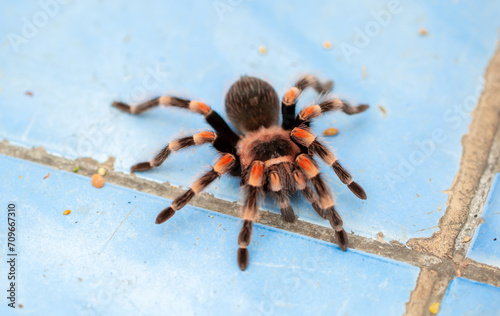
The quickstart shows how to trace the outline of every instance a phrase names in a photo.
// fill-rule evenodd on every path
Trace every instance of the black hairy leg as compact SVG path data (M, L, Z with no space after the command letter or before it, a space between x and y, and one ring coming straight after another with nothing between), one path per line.
M313 105L309 106L300 111L295 120L294 127L300 126L304 124L307 124L314 118L321 116L323 113L331 111L340 110L349 115L361 113L368 109L370 105L363 104L356 106L352 106L347 102L343 101L339 99L332 99L319 103L321 104Z
M333 86L333 81L327 81L322 83L315 77L311 75L307 75L302 78L290 89L286 93L282 99L281 111L282 109L282 127L286 130L290 129L294 127L295 115L295 110L297 101L302 91L309 87L313 88L320 94L329 92Z
M320 215L329 220L332 227L335 231L337 242L339 246L343 251L347 250L348 244L347 234L346 233L342 226L342 220L340 216L336 211L334 207L334 202L332 197L326 184L321 177L317 165L312 158L305 154L301 154L296 159L296 165L298 169L307 180L311 181L319 198L318 203L322 213Z
M343 222L340 216L335 209L333 200L330 194L327 185L319 174L317 176L311 179L311 181L318 195L320 200L321 206L323 208L327 218L329 220L332 227L335 231L336 239L339 246L343 251L346 251L348 247L348 242L347 235L345 231L342 226Z
M201 145L207 143L213 143L217 136L214 132L208 131L204 131L190 136L183 137L173 141L168 144L157 154L155 158L148 162L142 162L135 165L131 167L131 172L141 171L145 171L160 166L168 157L173 151L177 151L194 145Z
M284 221L289 222L294 222L296 219L293 208L291 207L289 197L283 189L283 179L280 178L279 174L275 171L271 171L269 174L269 180L268 182L273 193L274 198L278 204L280 208L281 215Z
M304 178L303 174L296 169L293 174L296 189L300 191L305 198L310 202L314 210L324 219L328 219L328 215L326 211L320 207L318 203L318 199L314 192L311 189L307 182Z
M364 200L367 199L367 195L361 186L357 183L353 181L351 176L340 164L336 157L321 143L316 138L316 137L305 128L297 127L292 130L291 137L295 142L309 149L313 153L317 155L329 166L331 166L338 177L357 197Z
M264 183L264 179L265 167L263 162L259 161L254 161L249 167L244 176L244 180L246 185L246 197L243 209L243 218L244 222L239 235L238 240L239 248L237 252L237 261L239 266L242 271L246 270L249 262L249 253L247 248L251 240L252 223L256 219L257 213L257 201L259 192L262 192L262 187Z
M239 136L235 134L219 114L211 109L211 107L204 103L199 101L189 100L171 96L162 96L135 106L131 106L122 102L113 102L113 106L125 112L132 114L140 114L150 109L160 105L167 105L187 109L193 112L204 115L205 119L214 129L221 138L226 140L233 148L239 140Z
M117 101L113 102L112 105L113 106L124 112L137 115L145 112L150 109L151 109L160 105L160 98L158 97L142 103L135 106L131 106L125 103Z
M221 157L210 171L205 174L197 181L190 187L190 189L180 196L175 199L170 207L168 207L159 213L156 219L156 224L160 224L163 223L169 219L179 210L187 204L195 195L199 193L203 190L211 183L219 177L224 174L228 173L235 165L236 161L235 157L231 154L226 154Z

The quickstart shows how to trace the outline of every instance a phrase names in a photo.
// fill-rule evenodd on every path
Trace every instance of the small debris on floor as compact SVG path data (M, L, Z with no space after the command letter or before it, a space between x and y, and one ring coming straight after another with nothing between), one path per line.
M50 173L47 174L47 175L43 177L43 179L47 179L50 175Z
M381 105L378 106L378 107L380 111L381 111L384 116L387 116L387 110Z
M427 36L428 34L428 30L425 28L423 28L419 30L419 34L422 36Z
M467 236L464 237L462 242L465 243L470 241L471 239L471 237Z
M365 66L362 66L361 69L363 78L367 78L367 70Z
M384 239L383 238L385 237L383 233L384 232L381 232L377 233L377 241L380 242L385 243Z
M33 96L33 92L29 91L27 91L26 90L25 95L32 97Z
M76 173L80 170L80 167L77 165L73 168L73 172Z
M433 314L437 314L439 311L440 307L440 303L436 302L434 302L434 304L433 302L429 308L429 311Z
M63 213L63 215L69 215L71 212L71 210L65 210Z
M23 179L23 177L21 176L18 177L21 179Z
M99 188L103 187L105 182L103 177L99 174L94 174L91 179L91 182L94 187Z
M461 277L461 271L460 270L456 270L456 274L455 272L456 277Z
M259 53L262 54L266 54L267 52L267 47L263 45L259 46Z
M331 49L332 47L332 43L329 41L324 41L323 43L323 47L326 49Z
M336 128L328 128L323 131L323 135L326 136L334 136L338 134L339 132L340 131Z
M101 167L99 167L97 173L102 176L103 176L105 175L107 170L105 168Z

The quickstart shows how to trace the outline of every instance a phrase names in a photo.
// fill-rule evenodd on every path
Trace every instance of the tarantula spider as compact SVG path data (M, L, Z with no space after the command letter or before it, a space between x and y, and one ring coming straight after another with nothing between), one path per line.
M206 104L202 102L169 96L162 96L133 107L120 102L113 102L114 107L131 114L140 114L158 105L168 105L183 108L204 115L206 121L214 128L215 132L205 131L175 140L162 149L152 161L139 163L131 167L131 172L148 170L161 165L172 152L191 146L209 143L222 155L211 169L191 186L189 190L174 200L171 206L160 212L156 219L156 224L164 223L217 178L225 174L241 177L246 196L242 211L243 225L238 238L237 262L241 270L246 270L249 260L248 247L251 239L252 223L256 218L259 193L269 193L275 198L280 208L282 217L288 223L296 220L293 208L290 205L289 196L299 190L320 216L329 220L334 230L339 247L345 251L348 245L347 235L342 226L342 219L335 209L333 200L312 156L317 154L327 165L331 166L342 182L360 199L366 199L366 193L351 177L335 157L312 133L309 128L311 120L329 111L340 110L349 115L357 114L366 110L368 105L351 106L347 103L338 99L332 99L305 108L295 116L296 102L302 91L308 87L312 87L319 93L327 93L334 86L331 81L322 84L314 76L306 76L297 82L284 96L281 103L282 125L278 125L280 105L277 94L271 85L258 78L243 76L231 86L225 98L225 108L229 119L240 135L234 132L221 117Z

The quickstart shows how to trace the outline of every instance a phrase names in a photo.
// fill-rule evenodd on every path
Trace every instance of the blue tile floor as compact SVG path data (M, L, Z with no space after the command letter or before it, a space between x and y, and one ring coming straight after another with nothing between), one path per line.
M449 315L458 316L467 315L496 316L500 316L500 288L489 285L460 278L455 278L451 283L448 288L441 305L439 316L445 316Z
M247 271L241 272L236 263L237 237L241 223L239 219L194 207L188 206L163 225L154 225L157 212L169 204L169 200L108 184L99 190L93 187L89 178L13 158L0 155L0 206L14 201L17 210L18 302L24 307L11 310L4 303L0 304L0 315L21 315L25 314L48 315L158 315L167 313L178 315L223 315L303 315L307 313L318 315L344 314L355 315L401 315L405 310L405 305L415 284L419 268L353 250L342 252L336 245L256 224L251 245L251 262ZM7 264L0 264L0 275L7 275ZM6 221L0 221L0 232L6 232ZM66 209L72 210L70 215L62 215ZM2 248L2 262L7 258Z
M44 147L50 154L71 159L87 157L103 162L113 157L115 170L126 173L134 163L150 160L169 140L209 128L200 116L177 109L158 108L136 118L110 107L113 100L137 103L167 93L205 101L224 116L224 93L240 75L253 75L269 81L281 96L300 76L310 73L335 82L334 96L356 103L369 103L371 109L353 117L339 113L323 116L312 126L317 135L330 126L341 130L337 136L324 139L367 192L369 200L359 201L327 168L322 168L334 193L347 230L372 239L381 231L386 239L405 243L411 238L432 236L447 205L447 193L458 171L462 152L461 141L471 122L471 113L484 88L484 72L497 47L500 5L496 0L473 1L308 1L205 1L190 5L174 0L130 2L91 0L84 2L55 0L33 2L7 2L0 4L0 138L24 147ZM306 314L403 315L420 270L416 267L351 249L344 253L335 245L261 225L254 227L249 270L241 273L236 263L237 237L242 220L189 205L164 225L154 225L155 215L172 201L109 184L96 190L86 177L0 155L0 207L14 201L17 209L17 283L18 305L14 315L133 315L182 314L302 315ZM498 288L456 278L448 289L440 313L498 315ZM218 156L207 146L174 154L161 167L136 176L185 188ZM493 187L483 214L485 221L476 232L468 257L499 267L498 225L499 184ZM206 190L217 198L240 201L239 179L221 178ZM292 199L300 219L328 227L302 198ZM319 99L310 90L301 97L299 109ZM3 235L0 274L8 273ZM273 201L267 201L262 208L277 211ZM2 302L0 316L13 314ZM6 232L6 221L0 221L0 232Z
M47 10L37 2L6 2L0 11L0 36L5 39L0 54L0 102L1 110L0 138L25 146L43 146L51 153L69 158L90 157L102 162L114 155L116 169L125 172L135 163L151 159L166 143L175 138L208 127L198 115L173 109L156 109L140 117L132 117L109 107L113 99L136 103L165 93L187 96L205 101L222 114L224 93L239 76L245 74L261 77L272 83L281 95L303 74L310 73L336 81L335 94L354 103L366 102L373 107L357 117L334 113L317 120L314 129L319 135L326 127L336 127L341 131L337 137L325 139L368 194L368 200L361 202L335 178L331 170L324 169L337 196L337 204L347 230L373 239L378 232L403 243L414 237L429 237L436 230L449 196L442 192L450 188L459 167L462 135L467 132L471 111L483 89L484 70L496 47L500 5L498 1L435 1L431 3L415 1L310 1L306 4L297 0L282 2L232 1L205 1L190 5L177 1L151 1L131 2L90 0L85 2L63 2L51 9L48 21L32 22ZM209 148L202 148L173 155L161 168L138 176L185 187L217 156ZM240 200L238 179L223 179L208 189L214 196L232 201ZM293 204L302 219L328 227L302 199L296 199ZM317 97L309 91L300 101L301 108ZM323 41L332 41L332 49L324 49ZM276 210L273 202L268 202L264 208ZM267 54L258 53L261 45L267 47ZM424 28L428 35L419 34Z
M496 175L492 185L485 205L481 215L485 221L476 230L469 249L468 252L468 257L478 262L496 266L500 268L500 173Z

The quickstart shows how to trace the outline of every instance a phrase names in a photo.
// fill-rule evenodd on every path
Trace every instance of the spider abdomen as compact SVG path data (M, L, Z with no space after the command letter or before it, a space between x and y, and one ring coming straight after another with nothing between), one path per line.
M278 123L279 115L279 99L273 87L268 83L260 79L253 77L243 76L230 87L225 99L225 108L229 119L234 126L240 133L244 134L248 132L255 131L262 127L270 127Z

